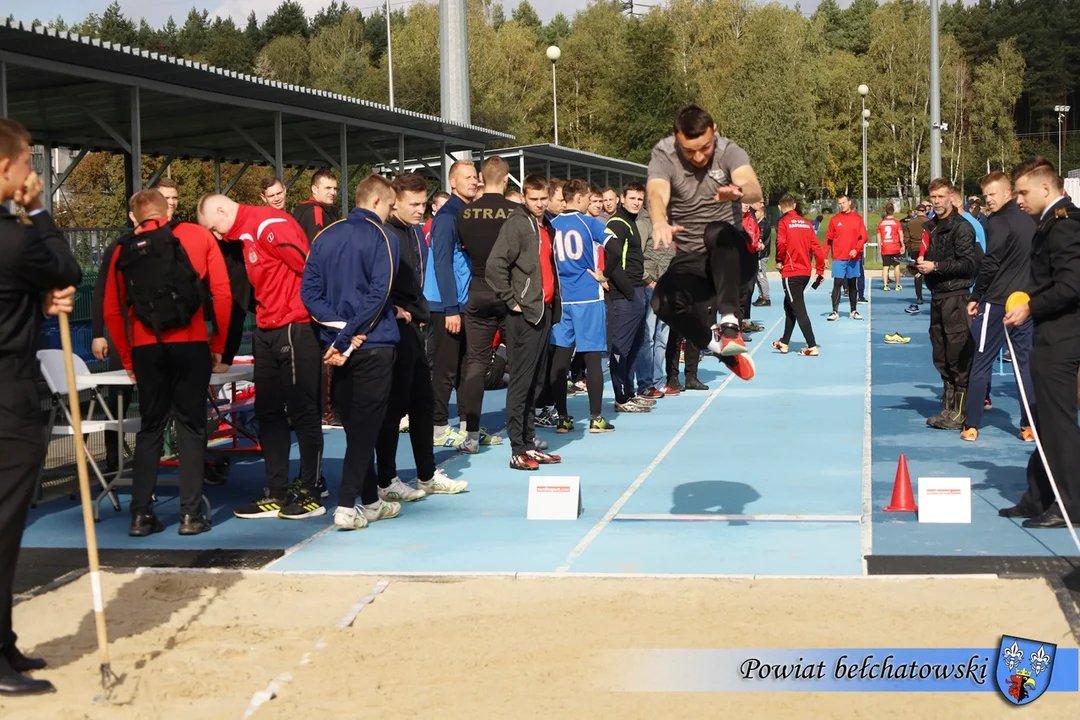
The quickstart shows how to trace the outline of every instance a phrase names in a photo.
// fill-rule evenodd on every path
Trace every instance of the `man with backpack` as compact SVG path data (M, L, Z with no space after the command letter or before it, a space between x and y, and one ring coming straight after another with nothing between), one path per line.
M209 520L202 514L203 465L207 446L207 418L206 397L213 365L221 361L231 311L232 299L225 263L214 237L196 224L167 221L168 207L165 199L156 189L135 193L129 204L136 226L134 234L120 240L109 267L104 302L104 319L120 360L139 391L141 422L134 453L130 537L144 537L165 529L153 511L153 499L164 436L170 413L175 421L179 455L181 535L196 535L210 530ZM211 294L216 333L210 338L204 316L206 286Z
M266 206L241 205L223 195L204 195L198 207L199 223L220 237L243 245L248 277L256 297L256 329L253 335L255 406L266 474L265 495L233 513L241 519L299 519L320 516L326 512L319 498L329 496L321 472L323 434L320 419L320 379L322 375L322 352L309 314L299 296L309 243L303 230L288 213ZM300 479L289 485L290 424L295 431L300 458Z

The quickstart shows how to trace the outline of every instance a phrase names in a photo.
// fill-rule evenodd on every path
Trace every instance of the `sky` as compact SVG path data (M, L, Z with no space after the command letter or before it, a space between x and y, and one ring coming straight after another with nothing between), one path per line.
M170 15L180 25L192 7L209 10L211 15L230 16L240 25L253 9L261 20L279 5L281 0L158 0L154 2L120 0L125 15L137 19L143 16L152 26L161 27ZM36 16L30 3L22 4L12 11L16 19L28 24L36 18L50 22L59 15L68 23L79 22L91 13L101 14L109 4L110 0L53 0L48 3L49 12ZM582 0L530 0L542 21L547 22L560 12L570 18L587 4ZM353 0L350 4L366 13L381 7L379 0ZM330 0L300 0L311 17ZM402 9L415 0L390 0L392 10ZM802 0L801 5L804 12L810 12L818 5L818 0ZM508 16L519 0L504 0L504 6ZM841 7L849 5L851 0L838 0ZM795 6L795 0L782 0L786 5ZM663 0L642 0L646 3L659 2Z

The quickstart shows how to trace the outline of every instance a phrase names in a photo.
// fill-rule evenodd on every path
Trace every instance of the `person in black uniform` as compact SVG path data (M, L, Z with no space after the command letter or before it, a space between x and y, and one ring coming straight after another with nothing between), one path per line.
M46 451L37 380L41 372L34 352L41 329L43 311L51 315L72 312L75 292L82 273L67 243L42 204L42 182L33 171L30 162L30 136L21 125L4 117L0 122L0 695L26 695L52 692L56 689L46 680L28 678L21 673L46 668L45 660L24 657L17 648L12 619L14 577L29 505ZM2 203L13 201L28 212L25 222L9 212Z
M1080 357L1080 211L1063 194L1062 182L1051 162L1040 157L1021 163L1013 172L1017 203L1036 219L1038 226L1033 240L1030 264L1029 303L1016 307L1005 315L1004 322L1008 327L1020 327L1030 316L1035 322L1031 366L1035 398L1035 428L1066 510L1074 523L1080 516L1080 481L1075 471L1080 465L1080 428L1077 421L1076 391ZM1039 452L1031 454L1027 468L1028 490L1016 506L998 511L1004 517L1024 517L1023 527L1038 529L1062 528L1067 524L1056 501Z

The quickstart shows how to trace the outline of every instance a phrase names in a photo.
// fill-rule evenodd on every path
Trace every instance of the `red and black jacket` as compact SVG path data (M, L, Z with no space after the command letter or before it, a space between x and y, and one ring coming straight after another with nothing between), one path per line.
M319 202L312 197L298 205L294 211L293 215L304 231L309 241L313 240L318 233L331 224L339 219L339 209L333 205Z

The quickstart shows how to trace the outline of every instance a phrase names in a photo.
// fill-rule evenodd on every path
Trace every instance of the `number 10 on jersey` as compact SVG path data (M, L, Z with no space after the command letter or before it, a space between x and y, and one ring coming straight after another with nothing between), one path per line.
M558 231L555 235L554 245L558 262L566 262L567 259L574 261L580 260L584 252L584 246L583 239L579 231L571 230L565 233Z

